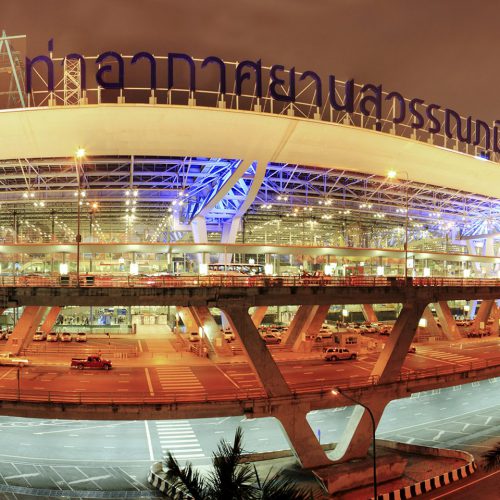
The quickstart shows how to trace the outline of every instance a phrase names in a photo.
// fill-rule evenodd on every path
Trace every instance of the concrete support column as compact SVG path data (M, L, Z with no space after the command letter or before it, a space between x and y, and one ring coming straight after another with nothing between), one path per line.
M434 304L436 309L437 315L441 325L442 331L445 336L448 340L457 340L462 339L458 328L452 314L447 302L445 301L440 301Z
M1 351L6 352L10 352L17 355L21 352L32 339L33 336L39 326L47 308L38 306L26 306L11 335Z
M427 304L414 302L404 304L402 309L389 338L374 367L372 375L378 378L379 383L390 382L398 377L422 315ZM372 433L372 424L368 412L360 406L356 406L350 419L344 436L337 446L333 455L335 461L345 461L366 456L370 445ZM391 399L378 396L367 404L373 414L377 426L385 407Z
M403 363L415 334L420 319L427 305L426 303L413 302L409 302L404 304L402 309L396 321L388 340L377 361L371 375L379 378L379 383L384 383L389 382L395 379L399 376Z
M313 315L307 331L310 335L317 335L325 321L329 310L331 305L322 305L318 306L316 311Z
M485 327L488 319L490 315L491 310L495 300L483 300L478 310L475 318L472 325L472 329L479 329L480 323L484 323Z
M189 310L197 325L196 330L197 332L201 326L205 335L203 339L206 348L207 348L212 360L216 357L215 344L215 338L222 338L219 325L215 321L208 307L188 307Z
M280 407L272 413L279 421L287 437L289 444L297 459L304 468L311 468L324 466L332 463L323 450L306 417L309 408L305 405L297 403L294 401L285 407Z
M236 307L225 308L224 311L234 333L241 341L245 353L249 363L258 379L262 385L269 397L280 396L291 396L291 392L284 378L269 351L266 344L259 334L246 308Z
M500 331L500 308L495 302L492 307L491 316L493 320L492 326L491 327L491 331L492 335L497 336L499 335Z
M192 314L188 307L176 307L177 314L178 314L184 324L186 328L186 332L194 331L198 331L198 326L195 319Z
M42 324L41 329L43 332L47 334L51 332L62 309L61 307L55 306L56 307L51 307L46 317Z
M357 458L364 458L368 453L372 439L373 430L372 423L369 413L362 406L356 405L354 408L343 436L337 445L331 456L334 462L345 462ZM372 412L375 422L377 428L385 408L392 399L379 396L370 399L370 401L363 401L363 404L369 407ZM352 401L344 397L346 406L352 405ZM358 399L354 395L354 399ZM342 398L342 395L337 396Z
M299 305L295 314L285 335L284 344L293 348L296 344L297 340L301 340L301 333L307 329L314 315L318 311L318 306L304 305Z
M435 319L429 306L427 306L424 311L422 317L427 321L427 325L426 329L430 336L437 338L441 337L441 331Z
M468 317L469 320L473 320L475 318L477 306L478 301L476 300L471 300L469 306L470 304L470 308L469 312Z
M372 305L370 304L361 304L363 316L364 316L365 320L373 323L378 322L378 319Z
M257 328L259 327L268 309L268 306L258 306L260 307L256 307L251 317L254 324Z

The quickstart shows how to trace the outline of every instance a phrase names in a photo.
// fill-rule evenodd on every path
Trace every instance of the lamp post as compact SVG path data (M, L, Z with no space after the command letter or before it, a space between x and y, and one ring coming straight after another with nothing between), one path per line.
M79 148L75 153L76 163L77 185L77 232L76 236L77 252L76 269L77 287L81 286L80 285L80 245L81 241L80 226L80 219L81 211L80 207L81 203L81 173L80 171L81 167L82 159L85 155L85 151L83 148Z
M405 219L404 234L405 232L404 241L404 278L406 283L408 275L408 254L409 232L409 177L408 172L404 171L406 177L405 190ZM388 179L395 179L398 175L396 171L390 170L387 174Z
M372 438L373 454L372 452L373 460L373 483L374 499L377 500L378 496L377 480L376 459L376 445L375 436L376 428L375 419L373 414L370 408L359 401L346 394L342 392L340 388L336 388L330 392L335 396L340 394L354 403L364 408L368 413L370 417L372 425Z

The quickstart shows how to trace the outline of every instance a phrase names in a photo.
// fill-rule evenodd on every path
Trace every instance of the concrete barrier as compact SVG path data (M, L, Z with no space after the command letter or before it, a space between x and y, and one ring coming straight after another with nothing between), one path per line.
M426 479L414 484L377 496L377 500L398 500L409 499L444 486L473 474L477 470L477 466L472 455L464 451L456 450L442 449L382 440L377 440L377 444L389 448L410 453L415 453L434 456L450 458L458 458L463 460L467 463L463 466L448 472Z

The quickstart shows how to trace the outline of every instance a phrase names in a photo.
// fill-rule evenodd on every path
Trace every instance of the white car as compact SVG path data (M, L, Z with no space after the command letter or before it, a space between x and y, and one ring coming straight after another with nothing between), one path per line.
M333 361L349 359L357 359L357 353L345 348L332 347L328 348L324 351L324 359L327 361Z
M201 339L199 334L197 331L193 331L188 334L188 338L190 342L199 342Z
M16 356L11 353L0 353L0 366L25 366L30 362L27 359Z
M79 332L76 334L75 341L78 342L85 342L87 341L87 337L85 332Z
M234 333L230 330L225 330L223 333L224 340L229 343L233 341L235 341L235 337Z
M63 332L61 335L60 340L63 342L72 342L73 338L70 332Z
M50 332L47 336L46 342L56 342L59 340L59 336L58 333L52 332Z
M48 335L44 332L40 330L37 330L33 337L33 341L41 341L46 340L47 336Z

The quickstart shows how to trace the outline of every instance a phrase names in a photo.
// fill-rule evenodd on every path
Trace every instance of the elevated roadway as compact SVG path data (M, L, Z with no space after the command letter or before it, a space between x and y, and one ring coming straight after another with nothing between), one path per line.
M500 296L500 279L473 280L446 278L420 278L406 285L402 279L391 279L371 277L350 280L339 278L304 279L287 277L239 277L197 276L165 279L159 278L156 282L149 278L142 281L109 281L106 286L93 285L89 286L61 286L59 279L47 283L41 280L39 287L34 283L24 286L0 286L0 307L28 306L115 305L161 305L223 307L244 304L248 308L253 306L286 305L364 304L417 302L427 304L433 302L453 300L496 299Z

